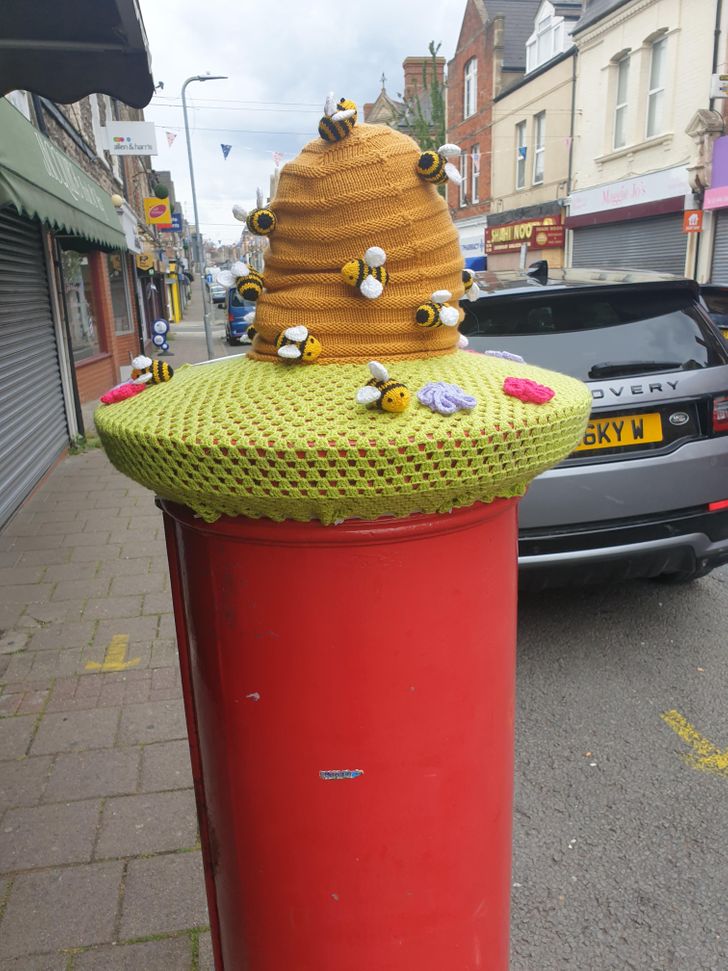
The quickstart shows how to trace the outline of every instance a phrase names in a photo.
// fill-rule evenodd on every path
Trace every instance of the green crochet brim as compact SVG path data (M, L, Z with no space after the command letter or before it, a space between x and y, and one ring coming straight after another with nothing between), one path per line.
M253 361L242 356L178 369L170 383L150 388L133 398L97 409L94 420L109 458L119 470L164 498L185 504L209 523L223 515L330 523L351 518L373 520L384 515L445 512L456 507L522 495L531 479L567 456L581 440L592 399L585 385L564 375L484 355L460 351L447 356L387 364L392 378L407 385L413 396L409 408L399 415L366 408L355 402L356 391L371 378L366 364L290 365ZM416 391L433 380L457 385L478 400L475 408L448 416L438 414L417 402ZM557 392L547 404L525 403L502 392L507 376L529 378Z

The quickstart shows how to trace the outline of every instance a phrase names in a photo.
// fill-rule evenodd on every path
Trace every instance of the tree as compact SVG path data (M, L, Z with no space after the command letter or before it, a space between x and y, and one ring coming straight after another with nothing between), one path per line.
M402 121L404 125L423 150L437 149L447 141L446 123L445 88L438 78L437 57L441 44L431 41L428 48L431 61L423 63L422 76L422 87L412 92L407 92L402 96L405 106L405 111Z

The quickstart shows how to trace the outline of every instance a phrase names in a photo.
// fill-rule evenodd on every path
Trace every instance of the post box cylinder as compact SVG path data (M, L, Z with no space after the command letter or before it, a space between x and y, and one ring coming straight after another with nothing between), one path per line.
M217 967L225 971L505 971L508 961L516 596L516 499L505 499L437 515L416 515L337 525L224 518L208 525L183 507L163 500L175 609Z

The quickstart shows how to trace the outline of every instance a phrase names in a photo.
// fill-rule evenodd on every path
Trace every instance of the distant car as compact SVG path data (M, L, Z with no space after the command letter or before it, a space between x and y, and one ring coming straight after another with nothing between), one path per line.
M214 305L225 306L227 295L227 289L223 286L216 283L212 283L209 288L212 301Z
M227 292L227 305L226 342L230 345L244 343L249 343L246 333L250 324L244 320L246 315L255 310L255 303L243 299L235 287L230 287Z
M484 294L477 301L461 303L466 314L460 328L474 351L503 351L522 356L528 363L566 373L587 383L593 397L593 411L583 441L566 461L536 478L519 506L519 572L523 586L534 588L644 577L679 583L696 579L728 559L728 346L705 308L696 282L663 274L590 270L549 270L542 262L529 274L486 272L475 276Z
M700 286L700 293L711 317L720 330L724 338L728 339L728 286L723 286L711 284L705 284Z

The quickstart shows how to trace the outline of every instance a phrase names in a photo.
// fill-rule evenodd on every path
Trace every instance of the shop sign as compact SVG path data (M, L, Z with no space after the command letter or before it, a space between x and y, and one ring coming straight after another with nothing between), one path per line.
M711 187L704 192L704 209L728 208L728 136L723 136L714 142L713 147Z
M136 255L136 267L141 271L148 271L154 267L154 257L150 254L144 253Z
M172 212L171 217L171 224L168 226L161 226L159 230L166 232L182 232L182 213L178 211L176 212Z
M698 233L702 231L703 227L703 210L685 210L683 218L683 231L687 233Z
M488 226L486 230L486 254L495 254L519 251L524 242L531 249L539 249L562 248L564 244L564 226L547 217L541 219L521 221L495 226Z
M145 221L147 225L166 226L171 225L172 217L169 199L160 199L156 197L144 197L144 203Z
M670 169L573 193L569 198L569 213L570 217L645 204L670 198L683 197L690 192L685 166L677 166Z
M129 121L109 121L106 126L108 149L111 155L149 156L158 154L156 141L155 126L153 122Z

